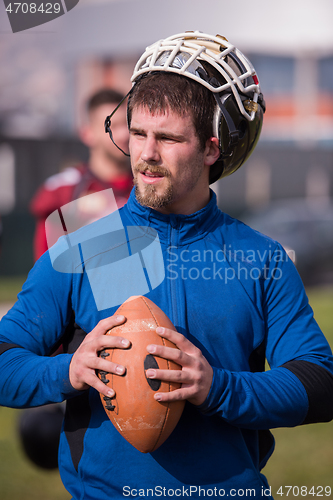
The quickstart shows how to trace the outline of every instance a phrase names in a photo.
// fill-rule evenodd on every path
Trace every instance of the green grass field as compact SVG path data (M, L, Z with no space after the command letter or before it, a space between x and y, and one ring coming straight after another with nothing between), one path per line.
M333 492L333 422L326 424L319 424L289 429L277 429L273 431L276 441L276 449L264 471L272 488L272 493L275 499L286 498L287 494L287 486L298 487L307 487L308 495L305 489L301 490L294 489L294 495L290 492L288 497L293 498L297 497L313 499L319 496L325 497L325 488L321 491L320 487L330 486ZM20 445L17 432L17 419L20 411L0 407L0 500L69 500L70 497L63 487L57 471L45 471L36 467L26 459ZM330 343L333 347L333 287L325 288L309 289L307 292L317 320ZM10 302L14 300L22 282L20 278L13 280L0 278L0 302ZM283 487L283 496L276 494L281 486Z
M276 499L285 497L276 494L280 486L307 486L309 492L314 485L313 492L320 493L320 487L330 486L333 492L333 422L322 424L317 424L288 429L277 429L273 431L276 441L275 451L264 470L266 476L272 488L272 493ZM315 314L316 319L333 349L333 287L307 290L310 302ZM316 498L311 493L302 498ZM325 488L321 495L325 497ZM284 487L284 492L288 491Z

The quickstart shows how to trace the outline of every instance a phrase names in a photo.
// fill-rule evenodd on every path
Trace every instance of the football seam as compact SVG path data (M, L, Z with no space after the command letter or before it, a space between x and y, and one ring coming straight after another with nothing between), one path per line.
M167 406L167 408L165 414L163 424L160 431L159 435L152 450L153 451L155 450L163 431L164 431L165 426L167 417L168 417L170 410L170 404L168 401ZM141 296L141 298L150 312L155 321L156 325L160 326L153 312L143 296ZM163 337L161 337L162 342L165 347L166 345ZM170 369L170 365L169 360L166 360L167 362L168 369ZM171 392L171 383L169 382L168 384L169 388L169 392Z

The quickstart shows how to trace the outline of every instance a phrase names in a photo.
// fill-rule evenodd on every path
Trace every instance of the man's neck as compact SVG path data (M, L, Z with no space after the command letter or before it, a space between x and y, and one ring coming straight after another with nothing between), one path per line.
M202 209L209 203L210 199L210 193L208 192L206 197L199 202L195 200L191 203L187 203L186 205L181 203L177 204L170 204L166 206L161 208L157 208L151 207L149 208L153 208L159 212L168 215L172 214L185 215L190 215Z

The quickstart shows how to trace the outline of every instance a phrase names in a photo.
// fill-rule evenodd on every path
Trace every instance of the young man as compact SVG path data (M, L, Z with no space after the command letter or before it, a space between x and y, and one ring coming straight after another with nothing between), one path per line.
M48 178L38 190L31 202L30 209L36 220L36 228L34 238L34 256L36 260L49 248L45 232L45 222L48 216L57 209L81 197L80 209L82 216L88 222L96 219L108 213L108 200L103 191L112 187L118 208L125 204L133 186L129 159L112 143L104 132L103 125L105 117L119 102L124 96L114 89L104 88L91 95L86 104L86 118L79 131L80 140L89 148L89 163L71 166ZM121 108L113 120L113 131L115 140L122 149L128 152L128 132L126 118L126 110ZM86 195L101 192L99 200L95 199L94 205L85 201Z
M273 438L268 429L333 419L333 355L314 318L298 274L280 245L220 211L208 183L239 168L254 148L260 132L264 103L254 69L244 56L224 39L195 32L177 35L149 47L136 66L133 77L134 85L128 105L131 158L135 187L126 205L120 210L62 239L37 262L20 294L18 302L2 321L0 333L2 342L0 404L17 407L34 406L67 399L67 407L59 454L59 467L64 484L75 499L96 500L140 496L218 497L229 496L236 498L269 496L268 482L261 471L273 450ZM177 331L157 329L158 333L174 342L180 350L147 345L148 352L177 362L182 368L180 374L156 369L147 369L146 377L181 382L181 387L171 393L155 392L157 401L186 400L184 412L174 431L161 447L151 454L142 454L124 440L106 416L98 392L111 399L115 395L97 376L96 369L122 376L127 369L97 355L105 348L127 349L130 345L125 338L106 336L106 331L126 320L113 314L121 302L134 294L145 294L169 316ZM52 358L44 357L60 339L73 312L85 336L69 339L67 353ZM272 369L264 372L265 358Z

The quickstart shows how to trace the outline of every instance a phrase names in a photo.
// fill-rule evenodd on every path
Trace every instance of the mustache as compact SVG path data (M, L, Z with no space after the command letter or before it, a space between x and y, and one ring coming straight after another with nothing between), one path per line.
M163 175L165 177L170 177L170 173L169 170L163 167L150 165L146 163L142 162L143 163L140 163L134 167L134 173L140 173L138 172L144 173L147 171L151 172L153 174Z

